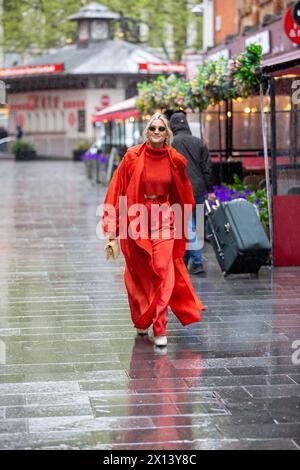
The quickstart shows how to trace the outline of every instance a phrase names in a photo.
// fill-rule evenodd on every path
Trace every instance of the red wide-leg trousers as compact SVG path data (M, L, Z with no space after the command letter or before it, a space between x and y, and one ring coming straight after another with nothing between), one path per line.
M174 286L175 278L173 258L174 236L174 214L170 207L169 202L161 198L159 199L145 199L145 204L148 210L148 224L149 236L152 246L152 258L153 268L160 278L161 282L158 299L154 310L152 319L154 336L165 336L168 319L168 306ZM160 206L159 218L155 213L155 209L150 210L155 204L157 211Z

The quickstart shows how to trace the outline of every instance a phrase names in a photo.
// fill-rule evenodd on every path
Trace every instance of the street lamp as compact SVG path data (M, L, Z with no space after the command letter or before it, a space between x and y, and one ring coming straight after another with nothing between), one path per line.
M195 5L191 8L192 13L196 14L194 15L197 16L201 16L203 14L204 10L204 5L202 2L201 4Z

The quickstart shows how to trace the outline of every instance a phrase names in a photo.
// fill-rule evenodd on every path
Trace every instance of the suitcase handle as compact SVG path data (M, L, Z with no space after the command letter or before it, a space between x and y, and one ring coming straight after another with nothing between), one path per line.
M212 214L213 211L217 210L220 205L220 202L217 198L214 203L211 202L207 200L205 200L205 205L207 212L208 215Z
M224 229L226 233L229 233L231 228L230 223L228 222L224 225Z
M213 213L213 209L216 210L220 205L219 201L217 201L217 207L213 208L211 206L209 202L210 201L205 201L205 203L208 213L208 224L210 228L212 234L208 235L208 238L213 238L215 242L217 249L218 254L221 260L224 260L224 253L222 249L219 241L217 232L215 230L213 223L211 219L211 214Z

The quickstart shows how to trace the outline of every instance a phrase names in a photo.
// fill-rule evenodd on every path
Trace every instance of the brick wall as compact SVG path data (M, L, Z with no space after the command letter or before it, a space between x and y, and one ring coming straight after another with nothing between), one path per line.
M265 16L283 13L291 2L290 0L215 0L215 44L217 45L222 43L228 36L237 34L243 31L246 26L254 26L262 23Z
M215 45L219 44L223 42L228 35L234 35L238 33L238 0L215 0Z

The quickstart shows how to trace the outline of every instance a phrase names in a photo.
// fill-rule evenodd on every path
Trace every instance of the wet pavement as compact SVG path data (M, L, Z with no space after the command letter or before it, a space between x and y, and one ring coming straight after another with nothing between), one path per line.
M206 275L193 276L193 284L207 308L201 323L183 329L171 312L168 327L168 346L166 355L159 354L147 338L136 336L131 324L123 278L123 258L112 264L104 260L103 245L96 237L96 208L106 189L86 179L82 163L59 161L18 162L0 161L0 449L154 449L158 450L233 449L300 449L300 367L300 354L292 347L300 347L300 268L262 269L257 280L244 275L223 279L209 245L205 247Z

